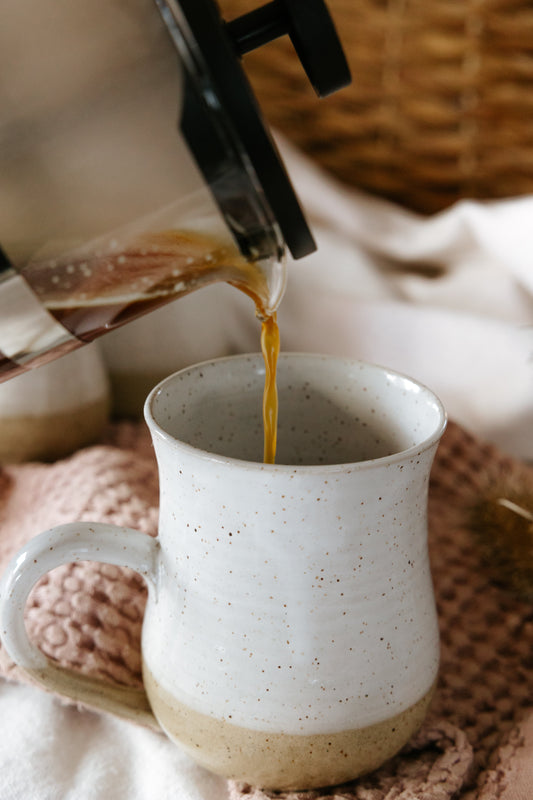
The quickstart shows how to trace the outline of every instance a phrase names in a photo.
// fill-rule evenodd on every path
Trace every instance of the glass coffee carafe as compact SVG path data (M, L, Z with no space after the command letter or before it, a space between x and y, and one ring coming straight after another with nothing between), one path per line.
M288 32L319 96L328 94L349 83L349 71L330 16L322 0L276 0L231 22L225 22L214 0L91 0L35 0L21 5L17 0L4 0L0 36L0 381L61 355L154 308L215 281L228 281L252 295L259 315L273 313L282 297L285 279L283 258L286 248L297 259L313 251L315 244L290 182L243 71L240 55Z

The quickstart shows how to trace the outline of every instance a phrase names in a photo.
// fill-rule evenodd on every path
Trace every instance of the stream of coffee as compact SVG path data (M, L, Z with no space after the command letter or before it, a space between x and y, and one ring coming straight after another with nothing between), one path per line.
M280 344L276 313L269 311L270 291L267 274L260 264L244 259L234 246L200 234L170 230L145 234L124 245L114 240L63 257L32 262L21 271L49 312L78 339L88 342L136 317L204 286L217 282L226 282L247 294L255 305L256 315L261 322L261 347L265 363L265 379L263 403L264 443L264 463L275 463L277 428L277 407L276 370Z
M266 318L262 323L261 338L261 347L265 365L265 381L263 397L264 460L265 464L275 464L277 437L278 403L277 384L276 380L277 370L277 364L280 347L280 340L279 329L275 313Z

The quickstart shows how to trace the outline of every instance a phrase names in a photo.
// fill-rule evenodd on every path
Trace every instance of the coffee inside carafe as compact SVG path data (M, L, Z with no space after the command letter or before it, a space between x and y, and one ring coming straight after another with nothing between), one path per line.
M65 256L32 261L26 269L26 278L48 312L78 340L88 342L148 311L215 282L227 282L247 294L254 303L256 315L262 323L261 346L265 361L265 386L263 406L264 432L264 461L274 464L276 449L277 415L276 369L279 348L279 332L274 311L283 290L284 272L282 261L271 259L265 263L246 260L231 242L201 232L170 230L145 232L125 241L112 237Z
M259 318L268 317L277 303L272 296L272 275L283 268L273 260L266 263L251 262L242 257L234 246L203 233L168 230L144 234L124 244L112 238L103 249L98 247L92 252L72 253L65 257L32 262L24 271L24 276L49 313L79 340L87 342L154 308L215 282L227 282L247 293L253 299ZM281 284L283 280L280 273L276 279Z
M262 323L261 346L265 361L265 387L263 408L264 428L264 461L274 464L276 448L277 415L276 368L279 349L279 335L275 310L283 289L284 268L281 260L253 261L245 259L231 242L201 233L168 229L144 233L125 240L113 237L60 257L37 259L30 262L24 270L24 275L44 309L78 342L88 342L146 312L214 282L226 282L247 294L254 303L256 315Z

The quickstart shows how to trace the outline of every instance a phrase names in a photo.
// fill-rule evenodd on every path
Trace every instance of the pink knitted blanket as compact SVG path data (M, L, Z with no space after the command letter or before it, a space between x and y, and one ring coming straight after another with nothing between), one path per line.
M486 561L468 526L469 509L476 500L495 485L507 486L510 478L533 495L533 470L473 438L457 426L450 423L435 460L430 491L430 550L441 627L442 655L438 688L426 724L404 751L373 774L345 786L302 793L295 792L275 793L236 783L229 784L231 800L304 800L450 800L455 797L464 800L531 800L533 794L533 604L516 596L512 589L498 582L498 563ZM155 535L157 524L158 485L155 462L144 424L121 423L111 427L105 443L78 452L70 458L53 464L29 464L4 468L0 473L0 570L23 543L41 531L60 523L83 519L115 522ZM109 681L135 686L141 683L140 636L145 596L142 580L129 570L89 562L61 566L35 586L26 611L30 635L50 657L69 667ZM13 680L25 679L0 649L0 673Z

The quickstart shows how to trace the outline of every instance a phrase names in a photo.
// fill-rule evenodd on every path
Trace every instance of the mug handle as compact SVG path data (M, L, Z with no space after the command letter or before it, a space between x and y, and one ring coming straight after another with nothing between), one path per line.
M132 529L104 523L76 522L55 527L33 538L13 558L0 582L0 637L9 656L28 676L56 694L67 696L86 705L161 730L152 712L144 689L113 685L59 666L29 640L24 621L24 609L31 590L38 580L49 571L62 564L88 560L132 568L145 579L149 594L155 594L159 543L157 539Z

